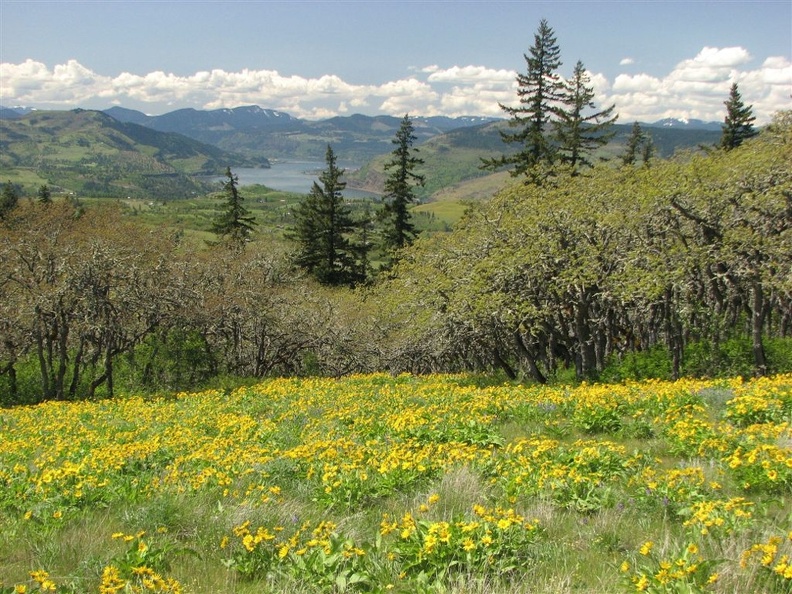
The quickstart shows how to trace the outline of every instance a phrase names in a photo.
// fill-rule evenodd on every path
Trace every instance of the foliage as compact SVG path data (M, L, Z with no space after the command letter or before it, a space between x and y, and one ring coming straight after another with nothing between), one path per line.
M651 135L642 129L637 121L633 123L630 135L627 140L621 159L624 165L632 165L637 161L639 154L643 157L643 163L647 164L651 157L654 150Z
M7 218L16 206L19 200L19 195L17 190L13 184L8 180L3 186L0 196L0 220Z
M580 176L556 176L553 185L539 188L518 183L508 187L486 204L473 207L449 235L417 241L388 281L374 290L379 303L392 305L383 312L399 332L391 334L395 350L405 354L400 368L419 372L437 369L501 369L511 377L528 377L541 383L571 371L580 379L594 378L616 360L626 364L618 374L622 378L630 365L649 365L635 373L680 375L763 375L784 364L784 349L767 349L776 341L790 336L791 221L787 197L790 190L790 119L780 113L772 127L737 150L691 155L642 168L596 167ZM388 299L395 294L410 298Z
M567 164L575 174L580 167L593 167L589 156L594 150L607 144L615 134L611 129L619 116L613 116L615 105L593 113L587 112L596 109L594 102L595 94L591 85L590 76L580 60L576 63L571 80L566 81L563 102L565 108L558 111L558 119L553 122L554 131L553 135L558 144L558 151L561 162Z
M492 170L513 165L512 175L536 177L536 167L553 161L555 151L550 141L548 133L551 117L558 109L558 103L564 100L564 84L557 72L561 64L559 48L554 31L543 18L534 36L534 43L524 56L527 68L526 73L518 73L517 78L519 105L515 107L499 104L502 110L509 115L509 126L518 130L511 133L501 133L502 140L508 144L517 144L520 149L515 153L484 161L484 167Z

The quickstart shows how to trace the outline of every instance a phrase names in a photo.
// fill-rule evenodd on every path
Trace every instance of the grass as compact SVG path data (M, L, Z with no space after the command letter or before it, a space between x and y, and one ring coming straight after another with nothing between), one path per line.
M518 592L789 592L792 583L790 519L792 515L792 375L747 382L739 380L659 382L545 387L483 384L464 375L428 377L373 375L339 379L277 379L233 390L91 402L54 403L0 410L0 591L102 592L111 590L177 592Z

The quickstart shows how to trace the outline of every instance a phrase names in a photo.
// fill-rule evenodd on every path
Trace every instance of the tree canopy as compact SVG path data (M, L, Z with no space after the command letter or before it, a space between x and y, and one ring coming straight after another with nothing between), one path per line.
M516 177L522 175L533 177L537 175L536 168L543 164L551 163L554 158L555 148L550 141L548 134L551 118L558 110L559 103L564 99L564 82L557 71L561 65L560 50L554 31L543 18L534 37L534 43L525 56L526 72L517 74L519 106L498 105L509 117L509 125L516 132L501 132L502 139L505 143L518 145L518 149L515 153L483 161L483 167L494 170L505 167L512 167L511 174Z

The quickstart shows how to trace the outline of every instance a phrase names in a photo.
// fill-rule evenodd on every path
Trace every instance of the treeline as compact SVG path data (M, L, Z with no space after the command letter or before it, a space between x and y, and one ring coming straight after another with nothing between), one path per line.
M470 212L450 235L419 242L398 267L395 278L378 288L379 300L399 300L397 319L411 319L406 339L416 371L437 371L450 368L501 368L511 377L526 375L542 383L565 367L574 368L578 378L597 378L609 364L655 350L661 354L667 375L719 373L724 344L735 339L749 342L751 371L758 376L792 363L768 359L768 338L789 337L792 330L792 112L779 114L760 136L730 150L721 149L640 166L597 167L582 175L560 177L542 186L519 182Z

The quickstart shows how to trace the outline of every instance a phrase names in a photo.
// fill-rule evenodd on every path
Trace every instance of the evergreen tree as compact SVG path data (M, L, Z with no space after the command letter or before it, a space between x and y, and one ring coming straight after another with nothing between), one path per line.
M726 114L723 126L720 147L726 150L730 150L739 146L747 139L756 135L757 132L752 125L756 118L752 114L752 106L745 106L739 92L737 83L733 83L731 87L729 97L724 103L726 107Z
M7 181L4 185L0 197L0 220L4 219L10 211L15 208L19 200L19 194L17 189L11 181Z
M596 109L594 102L595 93L590 83L590 77L582 62L578 61L575 66L572 78L565 83L565 91L563 102L565 108L558 111L558 119L554 122L555 138L558 144L561 161L569 165L574 173L582 166L593 166L588 157L594 150L607 144L615 133L610 129L619 116L612 116L615 104L600 111L588 112Z
M633 123L630 135L628 138L624 153L621 158L624 165L633 165L635 162L640 148L644 139L644 135L639 123L637 121Z
M294 260L296 265L302 268L316 278L320 283L330 285L351 285L360 280L352 253L348 235L354 231L354 224L349 209L344 206L342 192L347 184L341 180L344 170L337 167L336 158L332 148L328 145L325 158L327 167L320 175L319 180L321 184L314 182L309 194L294 210L295 225L287 236L299 244Z
M221 211L214 221L211 230L222 239L230 239L235 245L242 246L248 240L256 224L255 217L251 215L249 210L243 205L244 199L239 191L238 184L238 177L232 173L229 166L225 174L226 179L223 183L222 189L225 199Z
M655 146L651 134L647 132L643 133L642 150L642 160L644 165L648 166L650 159L654 156L655 150Z
M518 152L492 159L483 159L482 168L495 170L503 167L514 166L511 176L526 175L534 181L540 181L542 175L537 172L537 166L552 163L554 159L554 149L547 133L551 116L558 113L558 103L564 99L564 82L556 71L561 65L559 47L553 30L543 18L528 54L524 54L527 67L526 73L517 75L519 106L511 107L500 104L501 109L510 116L509 127L519 129L512 133L501 132L502 140L508 144L517 144L521 147Z
M365 282L372 276L373 268L370 258L370 254L373 247L373 238L375 234L375 217L371 211L370 204L367 200L363 206L363 211L354 223L355 230L353 235L350 240L350 250L355 262L354 275L357 282Z
M40 204L48 204L52 203L52 200L50 188L45 184L40 186L37 192L37 198Z
M409 115L405 115L393 141L396 147L392 153L392 159L385 166L385 171L391 171L384 184L385 193L383 210L381 215L385 225L383 236L385 247L391 251L401 249L412 243L416 235L409 210L410 205L416 202L414 186L424 186L424 176L415 173L415 168L423 164L423 160L414 155L419 150L412 146L416 139L412 122Z

